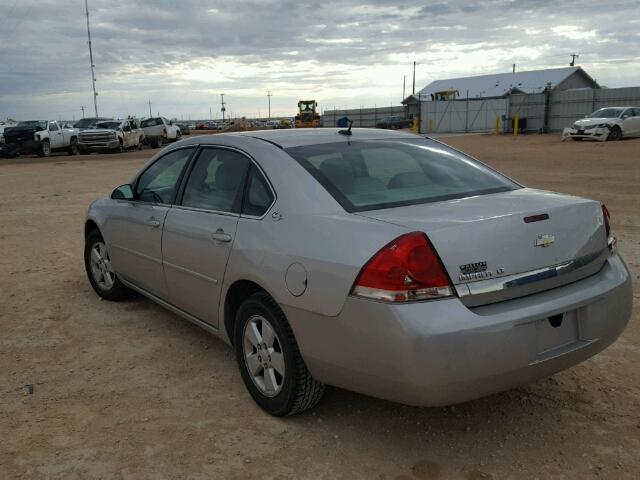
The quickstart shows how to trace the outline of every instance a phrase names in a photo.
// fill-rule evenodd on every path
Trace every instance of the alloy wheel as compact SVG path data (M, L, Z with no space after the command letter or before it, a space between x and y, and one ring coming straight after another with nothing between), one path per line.
M255 385L262 394L269 397L274 397L281 391L285 377L285 364L281 344L278 336L269 322L263 317L259 315L253 315L246 323L243 334L243 349L245 365Z
M111 264L106 246L103 242L96 242L91 249L90 259L90 263L92 275L95 282L102 290L109 290L113 287L115 279L115 273Z

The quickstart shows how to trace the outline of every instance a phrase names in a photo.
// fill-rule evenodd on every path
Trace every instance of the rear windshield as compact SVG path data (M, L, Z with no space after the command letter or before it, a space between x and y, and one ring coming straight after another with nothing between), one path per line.
M321 183L326 189L348 212L372 210L439 201L514 190L522 187L482 164L440 143L423 139L400 141L358 141L304 146L285 149L295 159Z
M151 118L143 120L142 119L141 126L142 128L154 126L163 125L162 119L160 118Z

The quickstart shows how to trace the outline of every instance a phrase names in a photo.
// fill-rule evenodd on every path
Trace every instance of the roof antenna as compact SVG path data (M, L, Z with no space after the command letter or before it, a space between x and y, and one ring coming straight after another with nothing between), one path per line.
M344 130L339 130L338 133L344 135L351 136L352 134L351 130L353 122L353 120L349 120L349 124L348 129Z

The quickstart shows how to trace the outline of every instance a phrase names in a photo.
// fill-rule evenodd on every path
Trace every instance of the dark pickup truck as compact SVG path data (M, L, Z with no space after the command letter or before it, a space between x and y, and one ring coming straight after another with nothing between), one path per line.
M376 128L387 129L393 129L410 128L412 125L412 119L404 119L399 116L389 116L391 117L386 117L376 123Z

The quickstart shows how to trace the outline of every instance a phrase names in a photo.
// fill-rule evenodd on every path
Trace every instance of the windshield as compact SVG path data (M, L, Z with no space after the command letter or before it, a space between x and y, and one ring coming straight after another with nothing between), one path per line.
M163 125L162 119L158 117L159 118L151 118L143 120L142 119L141 126L142 128L147 127L155 126L159 125Z
M99 129L114 129L114 130L119 128L121 124L121 122L113 121L109 121L111 122L100 122L96 124L96 128Z
M315 102L314 101L310 101L306 102L302 101L300 103L300 110L303 111L312 111L315 105L314 106Z
M84 118L78 121L75 125L76 128L86 128L96 124L96 122L101 121L109 120L109 118L97 118L93 117L95 118Z
M615 118L619 117L623 110L624 109L618 108L605 108L598 110L593 113L588 117L592 118Z
M439 201L514 190L520 186L482 164L442 144L429 140L404 139L391 141L354 141L289 148L285 151L295 159L320 182L333 197L349 212L371 210Z
M33 128L46 129L47 125L47 121L22 121L18 123L17 127Z

